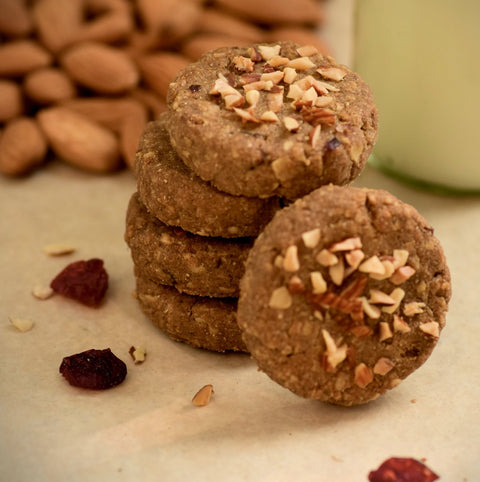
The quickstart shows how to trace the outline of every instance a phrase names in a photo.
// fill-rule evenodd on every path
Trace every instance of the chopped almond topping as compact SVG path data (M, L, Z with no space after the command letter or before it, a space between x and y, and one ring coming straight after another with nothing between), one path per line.
M213 95L218 95L218 94L222 95L222 97L229 94L236 94L241 95L237 90L228 83L225 78L218 78L215 82L214 87L211 89L210 94Z
M317 92L316 91L313 87L311 87L306 91L305 91L301 98L302 101L311 102L313 106L313 104L318 96Z
M406 303L403 308L403 312L405 316L412 316L416 314L420 314L424 312L425 304L424 302L418 302L414 301L412 302Z
M328 250L324 249L319 252L319 253L316 258L317 261L323 266L330 266L334 265L338 263L338 259L337 256L332 253Z
M327 284L321 273L317 271L315 271L310 273L310 278L312 286L312 290L313 294L322 294L326 292L327 290Z
M288 66L297 70L307 70L311 68L315 67L315 63L309 58L305 56L304 56L289 61Z
M345 254L345 258L347 262L353 269L357 269L365 257L365 256L364 252L360 249L355 249L351 251L346 253Z
M298 256L298 249L296 245L292 245L287 248L284 258L283 266L286 271L293 272L297 271L300 267Z
M288 309L292 303L292 299L291 295L286 286L281 286L273 291L271 297L269 301L269 307L276 309Z
M281 71L276 71L272 72L266 73L261 74L261 80L266 81L270 81L274 83L272 84L277 84L283 79L284 75L285 74Z
M409 256L409 252L407 250L403 250L395 249L393 252L393 259L394 257L393 263L395 270L405 265L407 261Z
M286 128L291 132L297 131L300 126L299 122L294 118L289 116L285 116L283 119L283 122Z
M320 140L321 126L319 123L318 125L314 126L309 133L309 135L310 145L314 148L316 148Z
M269 92L267 95L266 100L269 111L270 110L274 112L280 112L283 107L283 88L278 92Z
M249 84L251 83L260 81L261 75L262 74L256 73L246 73L248 74L243 74L240 78L240 84L242 85Z
M359 271L366 273L371 274L383 275L385 272L385 268L378 256L374 255L365 261L358 267Z
M290 279L287 284L288 289L291 294L302 293L306 292L305 291L305 286L302 280L296 275L295 275L290 278Z
M380 357L377 361L373 369L374 374L377 374L383 376L385 375L393 369L395 365L390 359L385 357Z
M277 56L279 56L281 48L281 46L279 45L272 46L268 45L260 45L262 46L258 46L258 51L263 59L263 60L268 61Z
M306 90L301 89L301 87L296 84L291 84L287 94L287 98L296 100L301 99L305 91Z
M373 373L370 368L366 367L365 363L360 363L355 367L354 374L354 383L361 388L365 388L368 384L372 382L373 378Z
M317 71L321 76L327 79L337 81L337 82L343 80L343 79L347 74L345 71L339 68L335 67L325 67L323 68L318 68Z
M421 323L419 326L419 328L422 332L435 338L438 338L440 333L440 327L438 322L432 321L433 322Z
M407 323L398 315L394 313L393 320L393 328L395 332L398 332L403 334L407 333L411 331L411 329Z
M318 49L314 46L312 45L305 45L296 49L298 54L302 57L307 57L312 56L319 53Z
M393 284L398 285L399 285L406 281L415 274L416 270L413 268L409 266L402 266L397 269L389 279Z
M242 107L245 103L245 99L241 94L237 93L238 94L229 94L224 96L223 99L225 103L225 108L228 110L233 110L234 107Z
M335 92L339 92L341 90L340 89L326 82L320 81L316 79L314 79L314 87L323 89L327 91Z
M382 307L382 311L387 313L389 314L393 314L398 308L405 295L405 291L401 288L396 288L390 293L390 297L394 299L396 303L390 306L384 306Z
M384 266L385 270L384 274L380 275L380 274L371 273L370 275L373 279L380 280L386 279L390 277L393 273L394 272L394 268L393 263L389 260L383 260L382 258L381 262Z
M250 122L259 123L260 121L259 119L255 117L252 113L247 110L234 107L233 109L236 114L242 119L242 122Z
M360 237L350 237L352 238L347 238L342 241L334 243L329 249L329 251L334 252L345 251L349 251L358 249L362 248L362 243Z
M347 356L347 346L348 345L344 344L338 347L328 331L322 328L322 334L326 347L326 355L325 359L327 367L326 366L327 371L334 371L338 364L345 360Z
M335 264L329 267L329 275L332 281L335 285L340 286L343 282L345 272L345 268L344 263L342 258L339 258L339 261Z
M301 235L303 241L306 247L310 248L314 248L318 243L320 239L321 233L321 232L319 228L315 228L315 229L305 232Z
M251 82L244 85L243 86L244 91L255 90L261 91L262 90L269 90L273 85L274 84L270 81L258 80L260 81Z
M379 341L381 342L386 340L392 338L393 334L388 323L386 322L380 322L379 325Z
M368 317L372 319L376 319L380 318L381 314L381 312L379 308L370 304L367 299L367 298L363 297L359 297L362 303L362 308L364 312Z
M273 67L277 67L286 65L289 63L290 59L286 57L281 57L283 56L276 55L269 59L268 64Z
M284 73L284 79L283 79L285 83L290 84L294 81L297 76L297 73L295 69L291 67L285 67L283 71Z
M233 63L236 69L240 71L251 72L254 70L254 62L249 58L241 56L235 56L233 59Z
M279 120L278 115L277 117L276 113L271 110L267 110L269 111L265 111L260 117L260 120L268 122L278 122Z
M369 294L370 294L369 302L374 304L393 305L394 305L396 301L390 296L387 294L379 290L375 289L371 289Z
M256 90L250 90L246 93L245 97L247 101L252 107L256 107L260 99L260 92Z
M332 97L328 96L318 96L316 100L314 105L317 107L323 108L326 107L332 103L334 99Z

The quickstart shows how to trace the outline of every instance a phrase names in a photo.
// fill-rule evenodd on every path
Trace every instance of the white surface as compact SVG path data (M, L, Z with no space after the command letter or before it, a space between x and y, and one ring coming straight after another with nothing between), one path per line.
M92 176L55 163L26 180L0 179L1 254L0 327L0 480L8 481L181 481L185 480L278 481L361 481L386 458L394 455L421 458L446 481L479 481L479 363L480 313L478 298L480 198L444 198L413 190L368 168L356 185L385 188L418 208L434 227L444 247L452 273L454 293L446 328L430 360L396 389L370 405L347 409L298 398L260 373L248 356L211 354L168 340L145 319L131 295L134 287L131 260L123 238L125 206L136 185L129 171L110 177ZM96 311L57 296L45 301L35 300L29 291L37 283L46 284L70 261L95 257L103 257L111 280L106 303ZM92 348L110 348L128 364L128 379L119 387L99 393L70 387L57 371L63 356ZM74 254L60 258L48 258L41 247L50 242L70 242L78 247ZM210 406L195 408L190 399L201 385L212 383L216 392ZM31 332L19 333L9 325L8 316L31 318L36 324ZM127 353L131 345L144 345L148 352L146 363L135 366Z

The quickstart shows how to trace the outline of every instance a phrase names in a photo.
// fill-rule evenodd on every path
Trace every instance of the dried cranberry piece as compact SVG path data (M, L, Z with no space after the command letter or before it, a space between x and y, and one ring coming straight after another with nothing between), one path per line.
M100 350L92 349L63 358L59 371L67 380L73 386L89 389L98 390L107 389L122 383L126 376L127 372L126 364L112 353L110 348Z
M101 259L94 258L86 261L77 261L66 266L53 280L50 285L55 292L72 299L76 300L85 305L92 307L99 307L108 287L108 275L104 267Z
M381 464L377 470L369 472L369 482L431 482L436 480L440 477L433 472L424 464L412 458L402 458L392 457Z
M338 147L342 145L342 143L335 137L334 137L328 141L325 145L325 149L329 151L335 150Z
M189 90L193 93L199 92L201 89L201 85L197 84L193 84L189 86Z

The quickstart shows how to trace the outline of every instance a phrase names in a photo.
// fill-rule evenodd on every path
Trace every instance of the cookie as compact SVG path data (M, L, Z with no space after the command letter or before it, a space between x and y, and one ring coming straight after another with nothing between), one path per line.
M263 197L278 195L292 200L300 197L323 185L329 184L344 185L356 178L362 170L376 138L378 116L370 88L357 74L311 47L302 47L290 42L274 44L223 48L209 52L182 70L170 85L167 98L170 119L166 126L175 150L183 160L195 173L221 190L236 195Z
M172 148L165 128L166 116L162 115L159 119L148 124L140 142L135 164L138 191L142 201L151 213L168 225L178 226L187 231L204 236L218 236L226 238L256 236L280 207L279 198L263 199L234 196L221 192L194 174L180 159Z
M187 232L180 228L168 226L149 214L138 198L138 194L134 194L131 198L127 209L125 239L130 249L136 272L141 274L155 282L175 287L178 291L194 295L217 297L234 297L239 295L239 283L244 271L244 266L248 253L253 243L252 238L240 238L230 239L198 236Z
M234 351L246 351L236 319L237 298L225 298L221 299L193 296L180 293L174 288L156 284L144 277L137 276L136 281L138 301L143 312L155 325L173 340L183 342L195 347L217 352Z
M278 213L257 239L248 257L238 308L238 322L244 333L244 342L261 369L274 380L300 396L348 406L367 402L396 386L427 360L437 342L442 329L451 292L449 272L442 249L430 226L413 207L402 202L386 191L333 186L327 186L317 190Z

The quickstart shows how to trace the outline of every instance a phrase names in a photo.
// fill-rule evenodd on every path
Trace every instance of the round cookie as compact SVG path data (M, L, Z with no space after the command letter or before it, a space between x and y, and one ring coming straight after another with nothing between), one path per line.
M400 201L385 191L346 187L326 186L317 190L278 213L257 239L248 257L245 275L242 279L237 316L246 345L261 369L274 380L298 395L347 406L364 403L377 397L396 385L426 361L433 349L444 326L447 307L451 292L449 272L442 249L431 228L413 207Z
M279 198L263 199L234 196L221 192L194 174L180 159L171 146L168 134L165 129L166 115L162 114L159 119L148 124L141 139L135 165L137 177L137 187L141 200L151 213L168 225L178 226L187 231L204 236L217 236L226 238L256 236L280 207Z
M244 272L244 265L249 251L253 243L253 238L239 238L231 239L203 237L186 232L180 228L168 226L149 214L138 198L138 194L134 194L131 198L127 209L125 239L129 246L136 271L155 282L175 287L178 291L194 295L217 297L238 297L240 279Z
M187 165L204 180L209 181L220 190L236 195L267 197L277 195L290 199L296 199L323 185L331 183L341 185L349 183L360 174L376 139L378 116L371 92L367 84L345 66L337 64L332 58L321 54L311 47L301 47L289 41L273 44L222 48L208 52L197 61L184 68L170 85L167 98L170 119L166 126L175 150Z
M237 299L231 298L220 299L192 296L180 293L174 288L156 284L144 277L136 276L137 296L141 309L153 324L174 340L186 343L195 347L218 352L233 351L246 351L236 319L236 313Z

